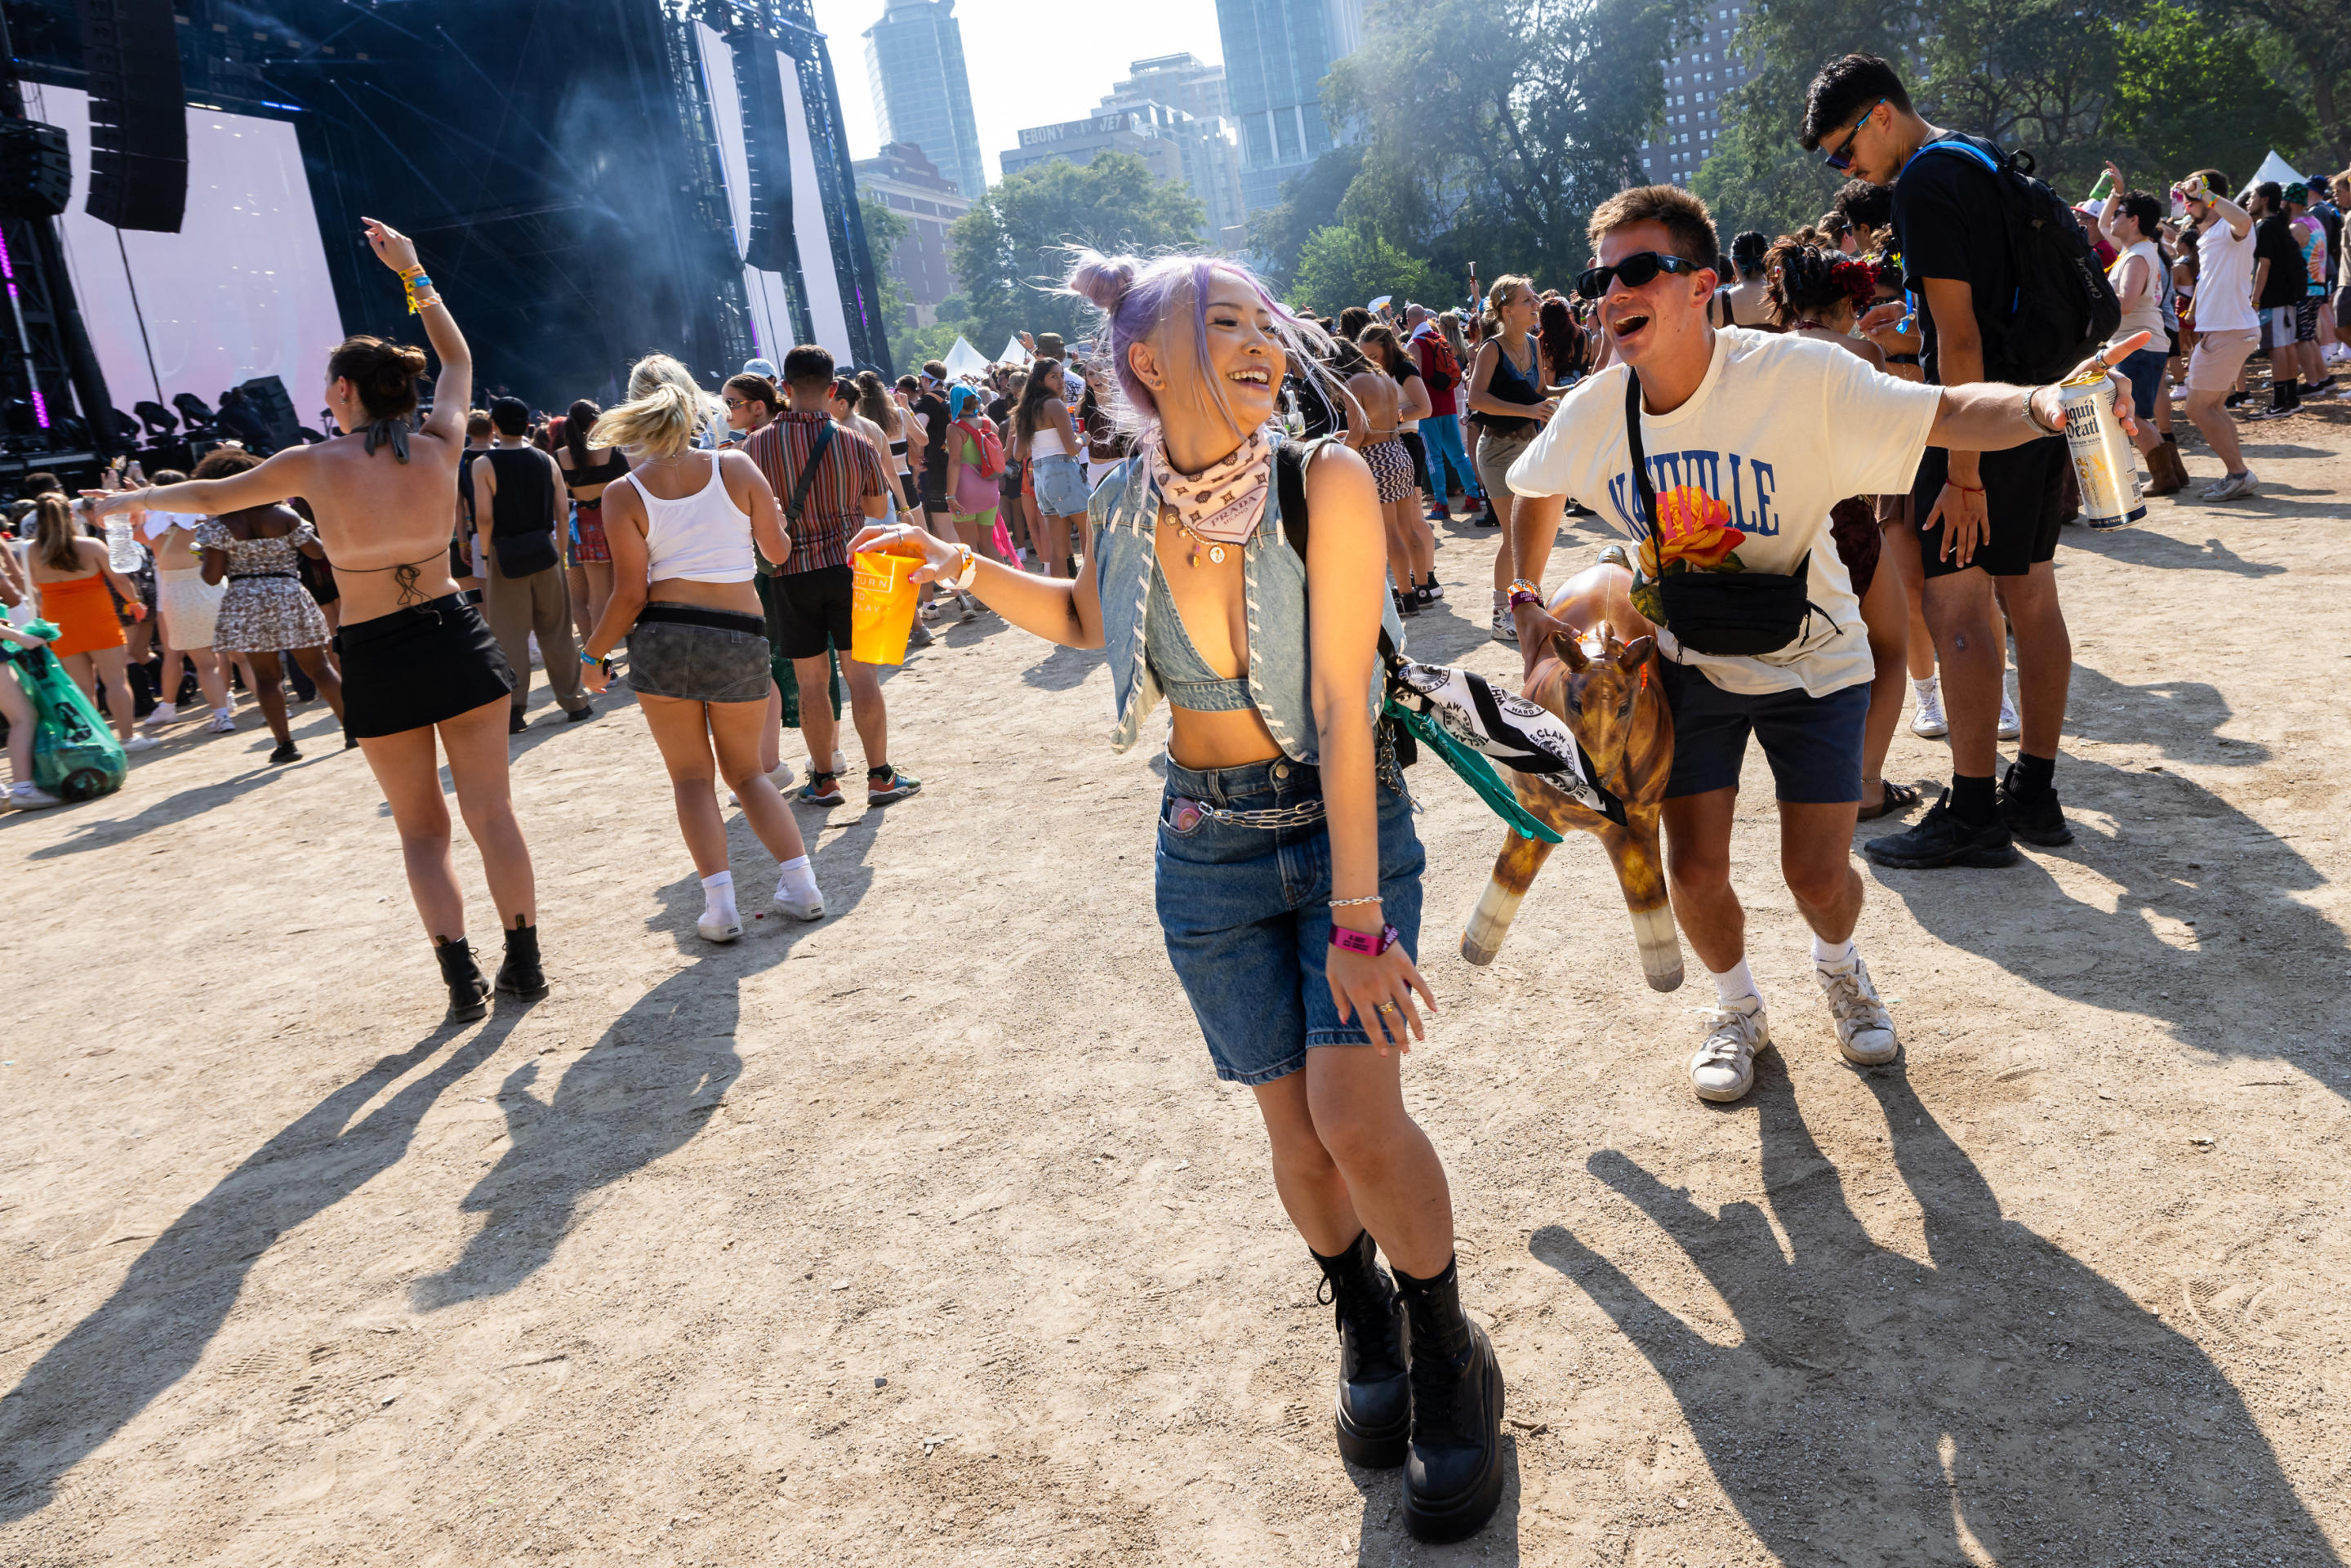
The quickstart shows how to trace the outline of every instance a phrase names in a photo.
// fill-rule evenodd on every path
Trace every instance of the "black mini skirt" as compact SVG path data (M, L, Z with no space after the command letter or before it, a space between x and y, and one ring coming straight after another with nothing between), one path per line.
M333 641L342 671L346 732L354 738L378 737L434 726L513 694L517 685L511 667L472 600L462 591L341 627Z

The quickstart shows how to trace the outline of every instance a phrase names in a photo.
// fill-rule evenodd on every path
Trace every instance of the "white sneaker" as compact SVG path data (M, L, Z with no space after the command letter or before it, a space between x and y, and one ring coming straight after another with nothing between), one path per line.
M779 790L788 790L795 780L796 774L788 760L779 760L777 768L769 772L768 777Z
M812 923L823 919L824 910L820 891L813 899L804 902L792 899L787 896L786 889L779 879L773 901L773 906L777 911L804 923Z
M1847 964L1834 965L1815 962L1815 977L1826 994L1839 1040L1841 1051L1848 1061L1862 1065L1879 1065L1893 1061L1900 1050L1892 1019L1878 997L1865 966L1857 954Z
M14 784L5 795L5 805L16 810L33 810L61 805L65 802L59 798L42 789L35 784L28 781Z
M742 935L743 927L738 917L730 921L705 917L697 921L697 933L705 939L716 943L733 942Z
M1492 618L1492 636L1496 640L1513 644L1519 643L1519 637L1511 613L1507 610L1496 610Z
M137 752L159 747L162 743L152 734L135 733L121 743L125 752Z
M1929 677L1924 681L1913 681L1916 707L1908 726L1914 734L1923 738L1938 738L1947 735L1949 727L1940 697L1939 677Z
M2199 499L2210 502L2224 501L2254 495L2258 486L2257 477L2249 470L2243 474L2236 476L2224 476L2199 492Z
M2021 723L2016 706L2014 693L2014 677L2011 672L2004 676L2001 703L1996 734L1999 739L2016 739L2021 734Z
M151 729L159 729L177 721L176 705L169 703L158 703L142 723L142 727Z
M212 716L206 728L208 733L219 734L236 733L236 727L232 710L216 710Z
M1745 1096L1753 1086L1753 1054L1771 1043L1765 1014L1760 997L1751 997L1737 1004L1698 1009L1710 1029L1700 1049L1691 1059L1690 1071L1694 1090L1700 1098L1718 1103L1734 1102Z

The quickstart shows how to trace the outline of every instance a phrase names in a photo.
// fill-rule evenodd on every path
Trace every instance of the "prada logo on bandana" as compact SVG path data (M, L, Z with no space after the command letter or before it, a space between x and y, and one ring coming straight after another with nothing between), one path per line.
M1196 476L1179 473L1168 460L1164 439L1154 446L1151 467L1164 503L1174 511L1180 525L1198 538L1219 544L1241 544L1251 536L1262 513L1271 477L1271 448L1263 428L1259 428L1232 453Z

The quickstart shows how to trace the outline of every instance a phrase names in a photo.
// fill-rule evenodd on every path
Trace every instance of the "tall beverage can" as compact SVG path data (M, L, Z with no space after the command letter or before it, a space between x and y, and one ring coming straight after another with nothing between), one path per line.
M2143 522L2147 510L2138 482L2138 456L2114 408L2119 391L2104 373L2062 382L2059 392L2065 438L2079 486L2084 524L2093 528L2114 528Z

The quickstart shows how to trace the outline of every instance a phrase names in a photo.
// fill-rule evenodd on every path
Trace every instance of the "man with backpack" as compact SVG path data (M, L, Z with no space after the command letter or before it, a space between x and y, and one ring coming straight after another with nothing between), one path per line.
M1903 869L2009 864L2015 839L2053 848L2073 839L2053 782L2073 658L2052 562L2064 517L2064 477L2070 460L2064 437L2053 434L1998 452L1928 447L1912 486L1912 516L1922 518L1925 618L1936 644L1953 759L1953 779L1945 798L1911 829L1870 841L1865 852L1878 864ZM2105 340L2119 321L2119 307L2070 210L1988 140L1937 128L1917 116L1894 68L1876 57L1848 55L1831 61L1810 84L1801 141L1807 150L1824 150L1831 168L1893 190L1891 222L1903 259L1905 287L1920 300L1925 380L1930 384L2050 382ZM2001 611L2015 639L2022 731L2018 758L1995 787L2004 664Z
M1485 497L1463 444L1457 394L1462 377L1459 361L1424 305L1409 304L1405 312L1405 329L1421 375L1429 393L1432 413L1418 425L1427 456L1426 484L1430 502L1428 519L1435 523L1449 520L1448 495L1461 496L1480 504Z
M800 726L810 747L809 779L795 798L806 804L828 808L844 803L837 775L830 767L838 738L838 721L824 695L830 681L829 648L838 651L854 722L867 760L866 796L868 806L892 803L919 790L919 781L896 770L889 762L886 709L876 668L851 656L852 582L848 543L865 520L884 516L886 489L879 458L871 444L835 424L826 407L836 378L833 356L818 345L799 345L784 357L788 410L747 438L743 448L764 474L784 512L792 550L773 581L771 632L778 655L790 659L802 695Z

